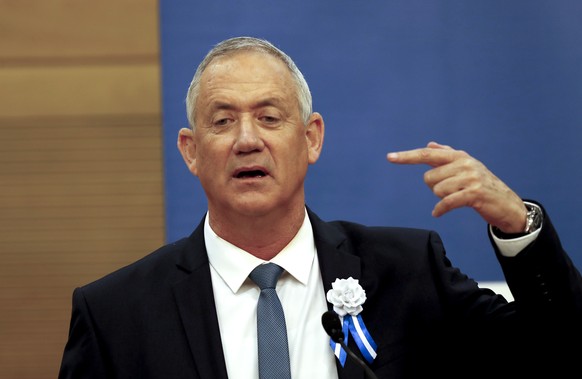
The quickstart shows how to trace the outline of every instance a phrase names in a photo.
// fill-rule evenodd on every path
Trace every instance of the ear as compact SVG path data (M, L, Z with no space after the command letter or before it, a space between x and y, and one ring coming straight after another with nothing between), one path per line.
M194 134L192 130L188 128L181 128L178 135L177 146L189 170L192 174L197 175L196 158L196 145L194 141Z
M324 122L322 117L319 113L315 112L310 116L310 119L306 127L305 135L306 137L308 148L308 160L309 164L314 164L318 159L321 153L323 145L324 135Z

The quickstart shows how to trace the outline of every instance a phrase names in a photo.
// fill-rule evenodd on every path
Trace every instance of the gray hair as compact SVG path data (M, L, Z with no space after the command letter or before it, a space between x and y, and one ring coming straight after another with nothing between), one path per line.
M294 62L288 55L271 43L263 39L242 36L228 39L219 43L209 51L198 67L190 84L186 98L186 109L188 121L193 130L195 126L196 102L199 95L201 76L210 63L217 58L230 55L240 51L249 51L262 52L272 56L283 62L289 70L296 85L297 93L297 98L300 110L304 123L306 125L312 112L312 98L309 87L303 75Z

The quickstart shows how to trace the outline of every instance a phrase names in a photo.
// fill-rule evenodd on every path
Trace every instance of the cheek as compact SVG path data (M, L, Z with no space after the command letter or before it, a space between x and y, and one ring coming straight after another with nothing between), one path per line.
M197 161L197 170L200 175L203 175L213 170L213 167L216 167L218 164L218 160L210 155L203 151L199 151L196 161Z
M216 143L211 141L205 141L203 144L199 145L196 155L197 167L198 175L211 175L216 176L226 170L229 156L232 150L229 145Z
M287 166L287 172L291 173L295 177L301 178L301 177L305 176L309 162L308 157L308 153L304 147L297 147L294 149L290 149L287 153L285 161Z

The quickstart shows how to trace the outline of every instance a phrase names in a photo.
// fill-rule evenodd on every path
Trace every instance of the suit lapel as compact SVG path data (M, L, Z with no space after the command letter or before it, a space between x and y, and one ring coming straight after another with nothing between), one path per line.
M227 375L213 293L209 265L203 237L203 221L189 238L190 242L182 253L177 264L178 268L187 273L186 278L176 284L173 290L181 319L200 378L215 379L227 379Z
M308 213L312 224L325 293L330 290L333 282L337 279L346 279L350 277L357 279L361 279L361 265L360 258L351 251L344 233L330 224L323 222L321 219L308 209ZM366 376L364 370L358 365L348 358L343 368L336 358L336 364L338 371L339 379L362 379ZM349 348L357 354L357 348L353 343L353 338L349 338ZM328 309L332 310L332 305L328 303Z

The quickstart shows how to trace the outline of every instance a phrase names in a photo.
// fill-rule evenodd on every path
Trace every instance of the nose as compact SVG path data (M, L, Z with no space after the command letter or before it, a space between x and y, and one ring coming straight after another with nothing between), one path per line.
M261 128L251 118L243 117L240 121L238 127L235 142L233 148L236 153L246 153L254 151L261 151L264 147L264 142L261 135Z

